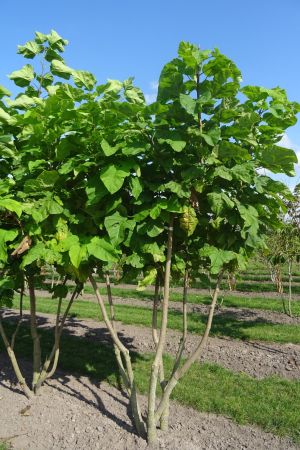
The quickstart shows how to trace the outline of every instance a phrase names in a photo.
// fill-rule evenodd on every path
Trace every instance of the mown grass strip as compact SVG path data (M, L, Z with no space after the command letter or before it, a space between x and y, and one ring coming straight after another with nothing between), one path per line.
M300 328L298 325L276 324L258 321L239 321L233 315L227 314L225 316L221 315L215 316L211 332L212 336L227 336L235 339L248 340L257 340L282 343L300 343ZM115 305L115 309L116 319L126 324L150 327L152 319L152 311L146 308L123 305ZM98 305L92 302L77 300L72 307L71 313L73 317L83 318L100 319L100 311ZM188 331L192 333L202 334L204 330L206 322L206 316L198 313L188 313ZM57 299L37 298L37 312L55 314L56 312ZM182 317L181 313L173 310L169 312L168 328L178 330L182 330ZM24 309L29 309L29 299L24 297ZM18 302L15 298L13 304L14 308L18 308ZM67 301L63 301L64 307Z
M187 374L175 388L172 398L199 411L214 413L224 415L241 424L255 424L267 431L282 436L290 436L295 442L300 442L300 381L290 381L281 379L277 377L269 377L262 380L256 380L244 374L237 374L213 364L206 364L202 365L195 363ZM77 337L64 334L62 338L62 343L59 367L65 371L66 383L68 379L68 373L72 373L89 376L97 382L106 381L114 385L117 385L116 372L116 365L112 349L100 343ZM132 357L137 385L140 392L146 394L148 390L148 384L152 355L143 355L132 352ZM15 348L18 355L27 358L31 358L32 346L29 329L23 325ZM49 354L53 341L53 333L47 330L40 330L44 354ZM173 363L173 357L165 356L166 371L169 373ZM6 329L10 335L14 328L9 323L5 323ZM0 350L5 351L1 341ZM64 377L61 373L60 379Z
M257 309L282 313L283 311L282 301L280 298L279 293L277 298L251 297L240 297L224 294L220 296L219 302L222 298L222 305L225 307L231 307L244 308ZM153 299L154 294L154 290L137 291L136 289L124 288L120 288L112 286L112 293L114 297L131 298L146 300ZM188 303L199 304L203 304L207 305L211 303L211 299L209 295L197 294L190 292L188 296ZM296 300L292 302L292 311L295 316L300 315L300 300ZM182 294L179 292L170 292L170 300L176 302L182 302ZM93 289L87 284L84 289L84 294L94 294ZM99 288L101 294L106 295L106 288ZM45 290L49 290L49 286L47 285L42 286Z

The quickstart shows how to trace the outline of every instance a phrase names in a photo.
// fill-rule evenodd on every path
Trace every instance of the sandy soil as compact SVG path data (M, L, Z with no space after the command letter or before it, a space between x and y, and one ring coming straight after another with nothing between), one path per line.
M281 344L243 341L226 338L216 338L210 337L206 348L201 356L200 361L216 363L235 372L244 372L256 378L261 378L272 375L276 375L290 379L298 379L300 375L300 345L290 344ZM154 347L150 328L123 324L118 321L117 328L120 338L129 349L142 353L153 352ZM111 344L111 340L104 323L94 320L70 318L66 321L65 333L74 336L82 336L103 343ZM165 352L176 355L181 334L174 330L168 330ZM45 328L54 327L54 316L47 314L38 314L40 326ZM192 351L199 341L199 336L189 333L186 349L186 355ZM8 311L4 317L16 318L16 312ZM29 316L24 316L28 320Z
M86 449L141 450L146 448L146 442L135 434L128 413L128 400L119 391L104 383L100 384L85 377L78 378L62 372L44 386L40 394L30 402L20 393L13 380L13 376L7 358L0 354L0 439L8 439L14 449L25 450L77 450ZM170 433L159 433L158 449L203 450L293 450L300 449L287 439L282 439L253 426L241 426L224 417L211 414L200 413L172 402L170 420Z

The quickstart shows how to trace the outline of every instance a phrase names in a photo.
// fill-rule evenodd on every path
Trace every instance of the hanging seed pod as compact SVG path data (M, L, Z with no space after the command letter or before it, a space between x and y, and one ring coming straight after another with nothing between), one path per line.
M195 210L192 206L184 206L183 211L183 213L180 218L180 228L184 230L188 236L191 236L194 232L196 228L198 221Z

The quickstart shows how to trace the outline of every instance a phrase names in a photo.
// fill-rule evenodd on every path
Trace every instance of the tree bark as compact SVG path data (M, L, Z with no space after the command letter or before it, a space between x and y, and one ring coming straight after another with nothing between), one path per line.
M61 308L62 298L59 298L56 318L55 333L55 340L50 355L46 359L43 366L41 371L40 371L35 390L36 390L36 393L45 381L47 379L51 378L56 371L59 358L60 348L60 343L61 337L63 330L64 325L71 307L76 297L79 293L79 288L76 286L62 318L60 322L60 314ZM52 368L48 373L48 370L52 362L53 360ZM66 280L62 283L65 284Z
M31 334L33 342L33 373L32 388L35 393L37 381L38 382L41 366L41 357L40 338L38 333L36 315L36 299L34 285L34 276L30 274L28 278L28 282L30 301L30 322Z
M11 346L7 337L2 323L2 318L0 314L0 333L7 351L9 357L12 364L13 369L17 378L19 384L24 393L29 400L33 397L33 393L32 392L29 388L24 377L23 376L17 361L14 351Z
M103 319L109 331L111 336L114 343L118 348L122 354L124 358L126 367L126 373L129 383L128 389L129 393L130 403L133 417L136 429L140 436L145 437L145 427L143 422L139 405L137 397L137 393L131 361L129 351L123 344L120 340L107 314L104 302L102 297L98 289L97 285L91 273L89 278L96 295L100 309L102 313Z
M223 270L219 274L214 292L206 326L205 331L198 345L192 354L184 363L182 367L177 369L172 375L165 389L164 395L162 397L158 407L156 411L155 416L156 421L159 419L167 403L174 388L179 380L189 369L194 362L198 359L200 355L202 350L206 344L212 324L213 317L218 297L218 295L223 274Z
M159 340L157 346L155 355L151 370L148 399L147 435L147 440L150 445L156 442L157 439L155 409L156 403L156 391L159 369L161 362L165 343L168 317L169 299L170 279L171 263L173 239L173 216L171 216L169 224L168 233L167 255L165 272L164 283L164 290L162 310L162 319ZM160 414L166 409L164 407Z

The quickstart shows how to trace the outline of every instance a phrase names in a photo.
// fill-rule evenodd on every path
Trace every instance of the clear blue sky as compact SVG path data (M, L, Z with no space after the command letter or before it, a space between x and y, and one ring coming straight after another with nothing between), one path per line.
M24 64L22 57L16 54L16 46L32 38L35 30L47 33L53 28L70 42L65 55L67 63L72 67L92 71L100 83L109 78L123 79L133 75L137 83L149 97L155 93L154 87L163 64L176 55L178 43L182 40L187 40L206 48L218 47L221 51L234 60L243 73L244 84L257 84L269 87L280 86L286 89L290 99L300 102L300 0L215 0L205 1L154 0L150 1L124 0L117 0L113 2L98 0L55 0L44 2L33 0L5 0L1 6L0 49L1 53L0 76L0 83L11 89L11 83L6 79L6 75ZM288 137L297 151L300 152L300 122L288 131Z

